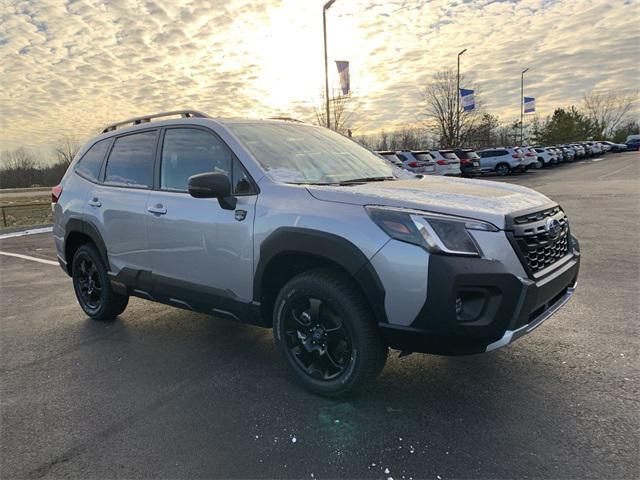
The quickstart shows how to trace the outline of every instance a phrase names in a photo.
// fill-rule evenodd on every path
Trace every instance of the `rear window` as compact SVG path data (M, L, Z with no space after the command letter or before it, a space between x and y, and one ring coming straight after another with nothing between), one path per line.
M148 131L117 138L108 159L106 168L105 183L117 186L123 186L141 188L151 188L153 184L153 173L157 131Z
M461 152L458 154L457 154L459 158L472 159L477 159L481 157L474 151L470 151L468 152Z
M428 153L414 153L414 157L419 161L427 162L431 162L435 159Z
M110 139L104 139L94 144L83 156L79 161L76 168L76 172L88 179L93 181L97 181L100 173L103 161L109 145Z
M441 152L444 158L451 160L458 160L458 158L456 154L452 152Z

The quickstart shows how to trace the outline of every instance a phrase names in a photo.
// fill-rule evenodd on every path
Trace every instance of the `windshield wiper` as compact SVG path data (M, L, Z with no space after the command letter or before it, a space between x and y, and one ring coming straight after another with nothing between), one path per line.
M382 176L378 177L366 177L347 180L339 182L339 185L346 185L360 183L377 182L393 180L396 180L396 177L392 176Z

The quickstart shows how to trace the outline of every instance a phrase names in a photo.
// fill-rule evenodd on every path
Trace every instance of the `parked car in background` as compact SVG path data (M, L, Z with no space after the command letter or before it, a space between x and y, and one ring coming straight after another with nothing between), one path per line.
M610 141L602 141L604 142L600 142L609 146L612 153L615 152L620 152L628 150L626 144L615 143Z
M603 153L606 153L610 151L611 150L611 146L606 142L602 141L598 141L596 142L601 148Z
M494 172L502 176L507 175L515 171L521 171L524 169L522 159L522 155L509 152L514 149L500 148L484 149L477 152L480 157L480 167L482 172L485 173Z
M584 147L580 144L576 144L578 143L574 144L571 144L571 146L575 149L576 153L576 155L578 158L582 158L586 156L586 151Z
M632 139L627 141L625 144L628 151L640 151L640 138L636 138L638 139Z
M536 150L538 160L541 164L542 168L546 168L551 166L556 163L556 158L555 154L550 151L550 149L543 147L535 147L535 152Z
M590 141L589 142L585 142L591 149L592 155L599 155L603 153L602 148L598 142Z
M474 150L470 149L457 149L453 151L460 160L460 164L461 172L462 176L467 177L472 177L481 174L480 165L480 157Z
M401 151L397 151L396 155L403 164L403 168L413 173L426 174L436 174L436 163L433 158L423 155L419 158L412 152L408 150Z
M394 151L377 151L373 153L375 153L399 168L403 168L403 162L399 159Z
M537 152L529 147L519 147L514 149L517 152L521 152L523 156L522 155L523 165L524 169L527 170L531 168L541 168L537 158Z
M452 150L433 150L429 152L436 162L436 174L448 176L461 176L460 160Z
M570 162L574 160L575 158L575 153L573 149L569 146L567 145L563 145L559 147L561 149L563 156L564 160Z

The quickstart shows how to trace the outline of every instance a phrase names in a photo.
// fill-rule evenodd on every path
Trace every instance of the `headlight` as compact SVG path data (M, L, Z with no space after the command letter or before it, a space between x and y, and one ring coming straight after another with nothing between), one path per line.
M432 253L437 253L455 255L479 256L481 251L467 230L498 231L497 227L489 223L475 220L438 214L388 207L366 206L366 211L374 222L386 233L392 238L420 246Z

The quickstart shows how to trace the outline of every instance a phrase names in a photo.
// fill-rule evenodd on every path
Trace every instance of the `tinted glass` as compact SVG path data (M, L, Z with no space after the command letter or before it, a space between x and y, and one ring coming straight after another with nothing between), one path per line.
M161 159L160 185L162 189L178 191L188 191L188 178L193 175L206 172L220 172L230 176L231 170L232 155L228 148L213 134L199 129L187 128L183 129L168 129L165 134Z
M254 193L253 187L248 174L244 168L237 159L234 158L233 165L233 170L232 174L233 178L232 185L233 189L233 193L237 195L248 194Z
M473 152L465 152L466 158L471 159L478 159L479 157L477 153L472 151Z
M305 125L284 122L280 123L232 123L228 126L270 176L278 182L291 183L333 183L370 177L394 177L394 171L390 165L373 153L351 140L327 129Z
M154 159L157 131L150 131L125 136L116 139L107 163L105 178L105 182L113 185L150 188L153 184L153 177Z
M399 158L402 162L407 161L407 157L405 155L401 154L397 154L397 158Z
M431 162L434 160L432 156L428 153L416 153L414 155L417 160L425 162Z
M106 139L98 142L91 147L82 157L77 166L76 171L85 177L91 180L97 181L99 176L103 161L109 145L110 139Z
M456 154L452 152L444 152L441 154L445 157L444 158L451 160L458 160L458 158Z

